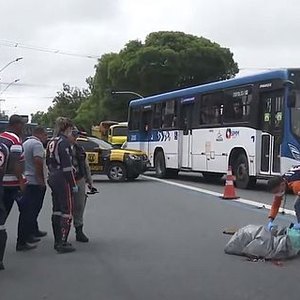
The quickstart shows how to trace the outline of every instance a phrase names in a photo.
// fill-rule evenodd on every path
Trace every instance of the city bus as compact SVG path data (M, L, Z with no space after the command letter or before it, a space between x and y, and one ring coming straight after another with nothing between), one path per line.
M190 171L201 172L205 178L212 180L222 177L227 171L231 167L236 178L236 187L245 188L255 184L257 178L266 178L281 174L294 165L300 164L300 69L283 69L269 71L247 76L207 84L131 101L129 107L129 118L128 147L146 151L150 160L151 166L155 168L156 174L160 178L176 176L179 171Z

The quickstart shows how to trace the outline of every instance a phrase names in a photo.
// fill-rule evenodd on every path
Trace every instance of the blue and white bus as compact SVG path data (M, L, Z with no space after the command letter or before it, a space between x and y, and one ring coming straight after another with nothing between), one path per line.
M129 108L129 124L128 147L145 151L148 155L152 166L155 168L157 176L161 177L176 176L179 171L192 171L201 172L206 178L211 179L223 176L231 165L236 179L236 185L241 188L246 188L255 183L257 178L265 178L283 173L292 166L300 163L300 69L283 69L207 84L131 101Z

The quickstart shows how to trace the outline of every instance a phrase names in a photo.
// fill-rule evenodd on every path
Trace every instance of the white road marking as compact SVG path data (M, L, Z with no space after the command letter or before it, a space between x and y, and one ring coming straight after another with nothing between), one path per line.
M174 186L198 192L217 197L221 197L222 195L220 193L197 187L179 183L171 181L143 175L142 177L155 181ZM230 200L223 200L226 201L232 201L236 202L241 203L255 207L263 207L267 209L271 209L271 205L261 202L257 202L255 201L242 198L238 198L240 199ZM284 208L285 214L295 216L295 212L293 210L285 209Z

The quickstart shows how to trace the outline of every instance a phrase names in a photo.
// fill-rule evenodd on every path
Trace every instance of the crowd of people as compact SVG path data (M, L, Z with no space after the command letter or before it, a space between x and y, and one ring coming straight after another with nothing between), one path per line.
M42 208L48 182L52 195L52 206L53 210L51 219L54 238L54 249L59 253L68 253L76 250L68 240L73 218L77 241L86 243L90 239L83 233L83 218L86 202L86 184L91 192L98 192L94 187L85 151L77 142L79 132L70 119L61 117L56 120L54 136L48 143L46 130L40 126L35 127L32 136L23 141L21 137L25 123L22 117L18 115L11 115L7 130L0 135L0 270L4 270L3 261L7 238L5 224L15 201L19 210L18 231L17 236L16 251L28 251L36 248L38 243L48 233L40 230L38 223L38 217ZM43 146L47 144L46 151Z

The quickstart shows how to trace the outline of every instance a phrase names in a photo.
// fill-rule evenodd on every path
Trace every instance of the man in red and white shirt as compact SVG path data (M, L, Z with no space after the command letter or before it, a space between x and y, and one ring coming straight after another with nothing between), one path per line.
M17 201L20 210L22 209L21 202L21 198L22 194L25 190L26 186L26 180L24 174L24 152L21 137L23 133L23 129L25 123L22 117L18 115L12 115L9 120L8 129L0 135L0 142L7 146L9 150L9 157L6 172L3 179L3 187L4 189L3 200L6 211L6 219L10 212L13 205L14 201ZM36 245L30 245L26 243L22 245L17 245L17 251L21 251L28 250L36 248Z

